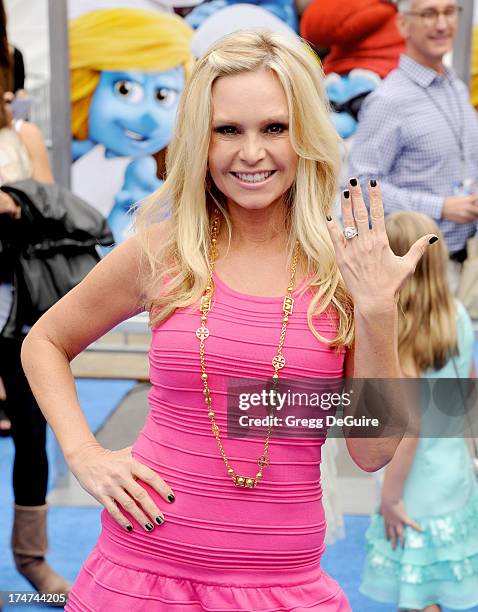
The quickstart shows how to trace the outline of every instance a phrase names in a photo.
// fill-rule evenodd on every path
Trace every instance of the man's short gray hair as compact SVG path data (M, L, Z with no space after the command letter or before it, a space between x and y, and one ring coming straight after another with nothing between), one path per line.
M405 13L411 10L413 2L413 0L395 0L395 3L397 7L398 12L403 13Z

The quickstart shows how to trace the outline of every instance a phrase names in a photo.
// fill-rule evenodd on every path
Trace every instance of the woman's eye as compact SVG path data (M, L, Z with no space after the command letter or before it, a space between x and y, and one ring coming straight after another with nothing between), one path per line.
M275 134L280 134L284 132L287 128L287 126L283 124L272 124L267 127L267 131L270 133Z
M172 107L176 101L178 97L178 93L174 90L169 89L165 88L157 89L155 94L157 102L162 106L168 108Z
M128 100L128 102L137 103L142 101L144 97L144 90L142 86L132 81L126 80L118 80L114 85L114 90L117 96Z
M220 134L227 135L233 135L237 133L237 129L233 126L221 126L216 128L215 127L215 132Z

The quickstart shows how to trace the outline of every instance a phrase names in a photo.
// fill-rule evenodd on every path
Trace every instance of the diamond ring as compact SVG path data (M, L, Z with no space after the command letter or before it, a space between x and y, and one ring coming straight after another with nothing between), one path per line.
M356 228L357 227L347 226L349 227L345 227L343 232L346 239L349 240L354 238L358 236L358 232Z

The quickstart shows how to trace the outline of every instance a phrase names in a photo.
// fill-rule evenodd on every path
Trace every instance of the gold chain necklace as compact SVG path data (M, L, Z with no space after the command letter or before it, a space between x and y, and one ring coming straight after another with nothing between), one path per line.
M204 387L203 392L208 409L208 415L217 444L228 473L235 485L242 488L255 488L263 476L263 471L269 464L269 448L272 423L271 418L266 437L263 454L257 460L259 470L254 477L238 476L230 464L221 440L219 428L215 420L215 413L212 406L211 392L209 388L205 357L205 341L209 336L209 331L207 327L207 317L210 310L214 287L213 278L214 264L218 254L217 247L217 238L219 230L219 214L216 209L212 223L211 232L210 266L206 290L200 301L201 325L196 331L196 335L199 340L199 349L201 372L201 379ZM296 242L291 268L291 273L286 295L283 302L283 316L277 354L272 360L274 371L272 378L274 390L279 378L279 371L287 364L282 352L289 317L292 313L294 301L292 294L294 287L296 270L299 252L299 243Z

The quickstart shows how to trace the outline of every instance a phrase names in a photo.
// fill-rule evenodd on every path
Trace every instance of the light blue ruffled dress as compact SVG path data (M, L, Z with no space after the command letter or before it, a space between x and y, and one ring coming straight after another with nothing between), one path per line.
M478 483L466 442L462 437L446 438L420 437L413 464L404 488L403 499L408 515L421 525L423 533L406 526L404 548L398 545L394 551L385 536L382 516L378 513L372 516L371 523L366 533L367 551L360 591L374 600L393 603L399 608L420 610L434 603L453 609L464 610L478 605ZM427 378L468 378L473 358L474 334L469 316L461 303L457 303L457 318L459 354L439 370L429 370L423 375ZM423 411L421 428L434 426L430 419L436 419L437 411L431 410L427 400L427 409ZM451 397L442 398L445 402L453 401ZM448 391L454 383L450 381L447 387Z

